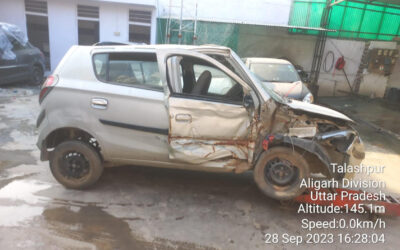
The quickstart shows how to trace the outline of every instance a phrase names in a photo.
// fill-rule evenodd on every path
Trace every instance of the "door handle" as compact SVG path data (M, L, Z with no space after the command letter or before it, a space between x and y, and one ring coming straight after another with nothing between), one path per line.
M189 114L178 114L175 116L175 120L178 122L190 122L188 123L192 122L192 116Z
M92 98L91 103L92 108L99 109L106 109L108 105L108 103L107 99L101 98Z

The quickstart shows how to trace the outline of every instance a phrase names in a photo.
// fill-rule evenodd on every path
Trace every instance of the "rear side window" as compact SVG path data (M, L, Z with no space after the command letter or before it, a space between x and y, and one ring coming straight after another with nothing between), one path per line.
M156 55L153 53L102 53L98 54L95 54L93 58L94 68L97 77L101 81L113 84L119 84L127 86L148 88L153 89L162 90L162 84L158 67Z

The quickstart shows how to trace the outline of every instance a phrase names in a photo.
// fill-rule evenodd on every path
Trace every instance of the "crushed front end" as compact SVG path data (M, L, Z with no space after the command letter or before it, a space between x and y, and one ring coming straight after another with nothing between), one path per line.
M329 178L341 179L345 177L352 178L352 173L335 173L333 165L359 165L365 156L364 147L361 139L358 133L353 127L354 123L350 118L346 118L344 115L332 110L318 106L318 112L313 112L292 108L287 105L277 104L274 102L264 103L262 117L273 117L270 120L264 119L260 134L262 139L258 144L262 148L259 152L266 151L271 147L284 145L293 149L301 153L307 160L310 166L312 173L320 173ZM317 105L310 104L310 108ZM321 112L326 110L326 113Z

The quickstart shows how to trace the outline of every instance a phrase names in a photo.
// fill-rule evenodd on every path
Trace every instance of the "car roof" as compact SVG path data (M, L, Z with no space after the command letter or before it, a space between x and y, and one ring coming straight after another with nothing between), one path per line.
M223 52L230 52L231 50L230 48L222 46L210 44L211 45L205 44L207 45L187 45L165 44L146 45L140 44L127 44L125 45L103 45L81 46L77 46L80 47L89 47L93 49L94 50L107 50L126 51L130 51L138 49L139 50L146 50L169 49L178 49L197 50L201 51L202 50L213 50Z
M250 58L245 58L243 59L250 62L248 63L266 63L283 64L292 64L288 61L283 59L270 58L252 57Z

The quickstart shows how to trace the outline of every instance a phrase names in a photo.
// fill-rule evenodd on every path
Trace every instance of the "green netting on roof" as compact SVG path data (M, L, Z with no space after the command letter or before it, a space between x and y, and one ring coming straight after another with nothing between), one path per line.
M380 6L369 4L362 0L358 0L358 2L345 1L332 7L330 11L329 22L327 29L334 30L338 32L328 32L327 35L331 37L354 39L381 40L390 40L399 35L400 27L400 12L399 5L380 3ZM289 25L297 26L310 27L316 28L321 27L320 22L323 10L326 5L326 0L294 0L289 21ZM300 29L290 29L289 32L316 35L317 31L308 30Z
M193 39L194 31L194 20L185 20L182 24L182 33L181 44L188 44L190 45L195 44L199 45L204 44L214 44L226 46L236 50L238 41L239 31L239 27L237 24L197 21L197 30L196 35L197 39L194 41ZM157 43L167 43L166 39L166 28L168 19L160 18L157 21ZM178 36L179 30L179 20L175 19L170 19L171 22L170 27L170 39L169 43L174 44L178 44L179 40Z

